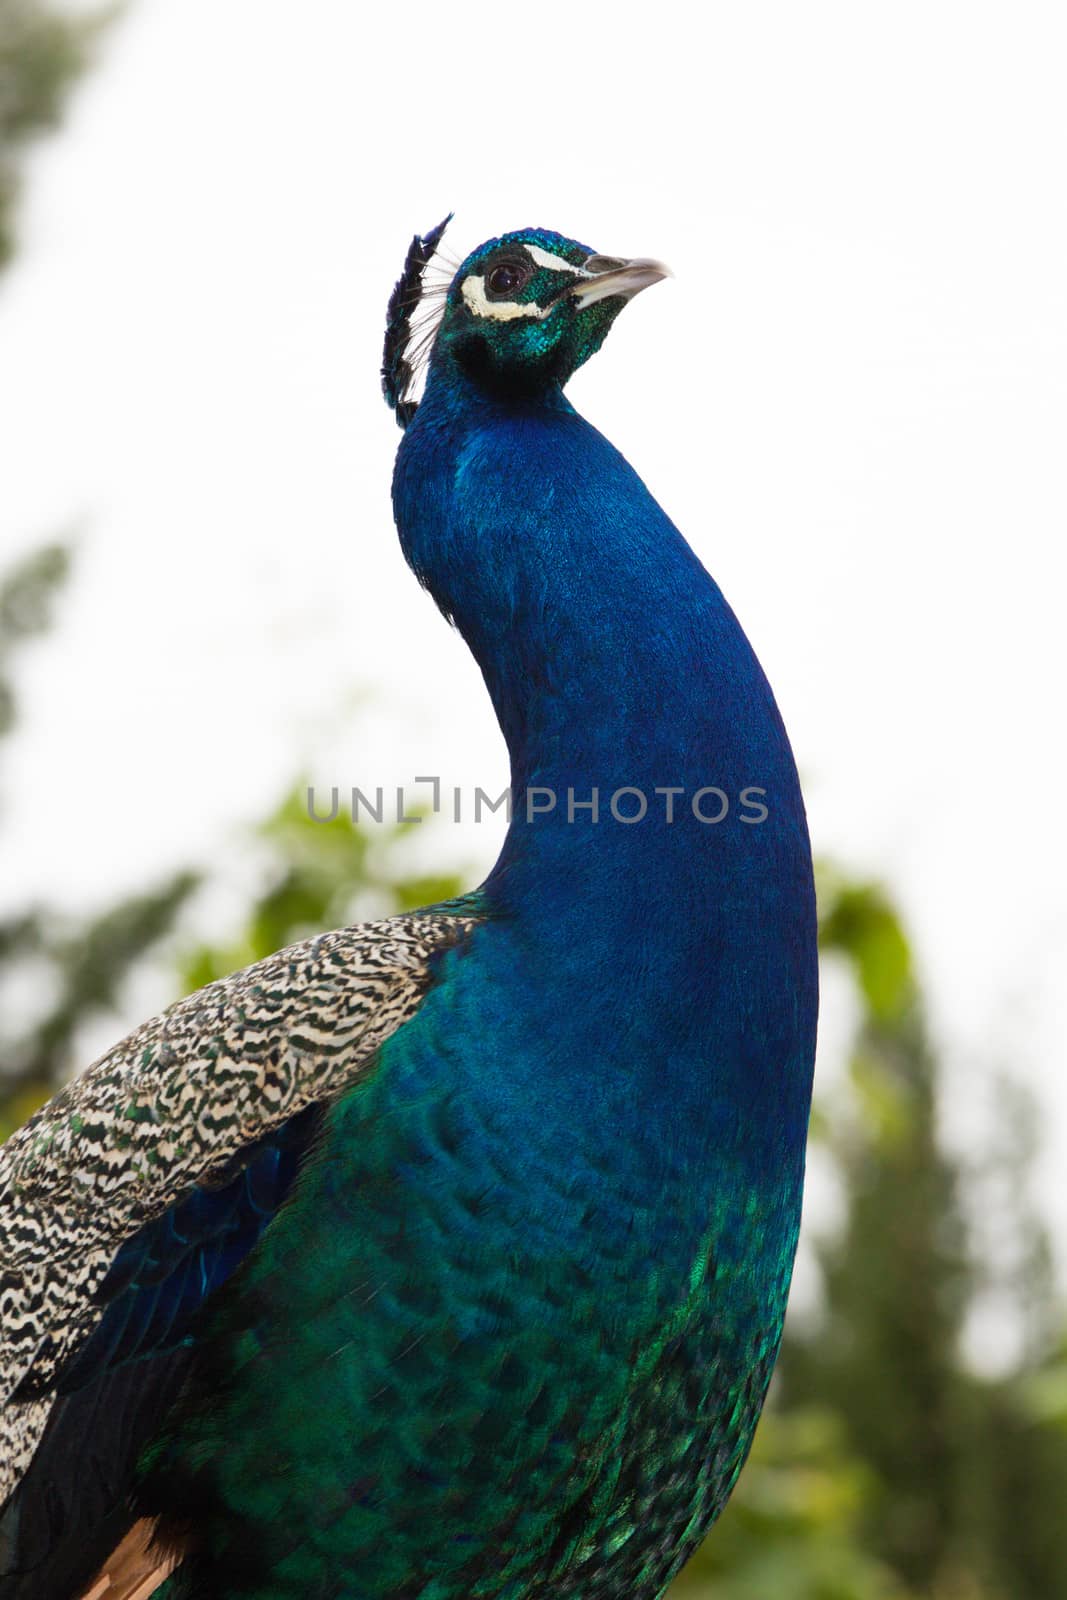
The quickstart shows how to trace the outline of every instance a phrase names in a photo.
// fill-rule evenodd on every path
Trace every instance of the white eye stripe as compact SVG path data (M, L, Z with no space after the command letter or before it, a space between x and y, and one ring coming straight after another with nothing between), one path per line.
M518 317L543 318L552 310L552 306L542 307L534 302L522 303L511 301L489 302L485 292L484 276L471 274L464 281L462 287L463 299L471 310L477 315L498 320L510 320Z
M524 243L522 248L536 265L554 271L563 271L575 276L584 277L591 276L581 268L577 267L562 257L531 243Z

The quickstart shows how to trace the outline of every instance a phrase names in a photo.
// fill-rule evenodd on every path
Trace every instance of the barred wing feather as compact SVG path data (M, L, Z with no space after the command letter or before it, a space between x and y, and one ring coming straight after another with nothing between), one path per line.
M57 1378L85 1343L102 1317L102 1289L123 1243L195 1192L224 1185L240 1170L243 1156L307 1108L331 1100L355 1081L384 1040L414 1014L431 981L434 955L462 942L480 919L471 900L320 935L208 986L137 1029L46 1105L0 1149L0 1506L24 1473L45 1427Z

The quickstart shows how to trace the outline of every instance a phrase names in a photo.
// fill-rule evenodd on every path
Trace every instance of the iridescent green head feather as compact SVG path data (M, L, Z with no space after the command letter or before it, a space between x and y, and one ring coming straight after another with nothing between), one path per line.
M522 394L565 383L574 371L600 347L615 317L633 294L668 275L664 265L650 260L627 260L599 255L584 245L543 229L525 229L485 242L464 261L450 286L431 364L451 360L490 389Z

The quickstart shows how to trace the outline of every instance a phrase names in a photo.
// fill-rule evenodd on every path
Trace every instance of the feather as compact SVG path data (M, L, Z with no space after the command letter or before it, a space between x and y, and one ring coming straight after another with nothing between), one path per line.
M177 1549L162 1550L156 1542L157 1521L143 1518L135 1522L81 1596L79 1600L149 1600L180 1563L181 1551Z
M382 371L383 392L401 427L407 427L416 409L413 391L418 374L435 336L441 314L417 321L417 314L429 293L424 285L425 273L452 218L450 214L424 236L415 235L406 256L402 273L395 286L388 304Z

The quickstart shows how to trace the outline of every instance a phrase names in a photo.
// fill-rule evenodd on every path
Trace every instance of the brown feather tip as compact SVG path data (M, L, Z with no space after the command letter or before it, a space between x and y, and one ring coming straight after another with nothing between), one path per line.
M180 1562L183 1553L177 1548L165 1549L156 1543L157 1520L144 1518L135 1522L82 1595L79 1600L149 1600Z

